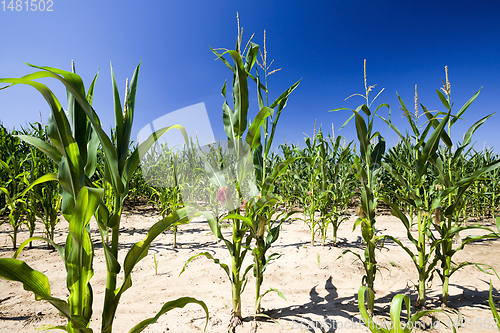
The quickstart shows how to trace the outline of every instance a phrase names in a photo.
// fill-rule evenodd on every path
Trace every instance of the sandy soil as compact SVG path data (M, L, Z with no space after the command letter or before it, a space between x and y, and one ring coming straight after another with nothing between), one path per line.
M339 230L340 247L310 245L310 231L302 221L293 219L284 223L280 238L272 248L283 256L269 266L266 272L263 289L277 288L285 294L287 301L273 293L267 294L262 303L265 311L273 320L255 322L248 316L237 332L341 332L345 331L368 332L367 328L359 324L360 315L357 305L357 293L363 273L362 265L350 253L337 260L344 248L362 253L363 247L359 230L351 232L355 217L353 213ZM225 263L230 264L228 252L222 245L218 246L205 221L197 218L188 225L180 226L178 234L179 249L172 249L172 232L161 235L151 247L148 256L141 261L133 273L133 285L122 297L115 320L114 332L126 332L139 322L154 315L166 301L186 295L205 301L211 313L206 332L226 332L231 312L231 288L227 277L222 269L204 257L195 259L179 278L179 274L187 258L202 251L208 251ZM60 325L66 323L48 303L36 301L33 295L23 290L20 283L0 280L0 332L35 332L35 328L45 324ZM477 329L477 325L489 323L493 318L488 305L489 276L472 266L468 266L452 276L450 288L450 305L463 315L468 326L459 330L465 332L491 332L497 330L494 325L486 329ZM377 254L378 263L384 267L376 277L376 319L388 319L390 300L398 293L409 294L413 303L416 298L417 273L408 255L393 243L388 242ZM25 250L19 258L49 277L53 296L67 298L64 265L57 253L46 249L45 244L37 242L33 249ZM149 327L145 332L202 332L205 322L204 311L197 305L189 305L182 309L176 309L161 317L157 323ZM144 206L123 215L120 255L121 262L132 245L144 238L150 226L158 220L158 215L154 209ZM94 313L91 327L95 332L99 331L105 281L105 263L98 233L94 230L92 234L95 244L94 276L92 282L94 293ZM465 250L456 255L456 259L487 263L500 270L500 245L498 241L486 241L466 246ZM392 216L383 215L376 218L379 231L396 236L409 246L409 241L404 241L406 233L400 222ZM250 279L242 297L244 317L253 313L255 279L250 275ZM0 226L0 257L11 257L10 225L6 223ZM440 281L436 276L428 295L430 306L440 307ZM56 241L63 245L67 223L62 221L57 228ZM27 238L27 232L24 228L19 237L19 242ZM153 253L158 260L157 275L153 265ZM426 329L433 332L450 331L442 326L438 329ZM495 289L495 300L500 299L499 292ZM489 221L481 221L485 225L493 226ZM251 263L251 256L247 255L247 263ZM499 280L493 280L498 289Z

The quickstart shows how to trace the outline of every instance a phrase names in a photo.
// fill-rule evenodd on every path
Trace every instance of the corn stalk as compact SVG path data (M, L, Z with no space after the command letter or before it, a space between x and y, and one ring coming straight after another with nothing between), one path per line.
M374 301L373 295L374 287L374 282L377 270L377 265L375 253L376 248L383 236L377 236L376 223L375 216L378 203L378 198L379 186L377 179L382 170L381 165L382 157L385 151L385 141L379 132L373 132L373 125L376 114L380 108L387 107L390 113L390 108L388 104L381 104L372 112L369 108L378 95L370 102L369 99L369 93L374 86L368 87L366 81L366 60L365 63L365 95L358 94L366 100L366 104L361 105L354 110L351 110L354 114L343 124L342 128L354 117L359 145L359 156L355 156L353 166L355 176L361 184L360 190L361 194L361 208L362 214L355 222L353 230L361 226L362 237L365 243L364 257L350 250L344 250L339 258L347 253L351 253L357 257L363 264L365 271L362 281L371 292L368 293L368 306L370 313L373 313ZM331 111L346 110L350 109L342 108Z
M83 82L77 74L54 68L31 66L42 70L18 79L0 79L0 82L15 84L26 84L35 88L41 93L51 108L48 136L52 144L31 136L19 136L25 141L35 146L56 162L59 171L57 176L62 194L62 212L69 225L69 232L64 248L47 239L59 252L66 266L68 288L70 295L67 301L52 297L46 276L33 270L24 262L14 259L0 259L0 274L2 278L23 282L25 289L35 292L36 299L45 299L55 306L68 320L68 325L55 327L70 332L93 332L88 328L92 312L93 293L90 283L93 272L92 264L94 255L93 245L90 238L88 224L92 215L96 214L106 259L107 277L101 332L111 333L114 319L121 295L132 286L131 273L136 264L146 256L151 242L163 231L176 223L186 222L196 212L185 209L175 212L152 226L144 240L133 245L125 257L123 283L117 288L117 276L121 270L118 257L120 219L124 200L128 193L129 182L139 163L140 153L144 153L163 134L171 128L180 128L176 125L156 131L143 143L129 154L129 143L134 111L138 72L140 65L136 69L126 99L125 113L122 111L115 80L112 73L113 89L115 97L116 146L102 129L97 115L91 106L93 97L95 77L86 95ZM90 179L96 170L97 158L97 148L99 143L104 151L105 173L106 181L112 186L115 200L111 213L102 202L103 189L92 188ZM63 84L67 90L69 119L55 96L49 88L34 80L47 77L54 78ZM142 322L130 331L139 333L148 325L156 321L159 316L174 307L182 307L188 303L196 303L202 306L208 316L207 308L203 302L189 298L181 298L165 304L156 316ZM105 235L109 227L112 231L111 247L105 243ZM27 239L19 250L27 244Z

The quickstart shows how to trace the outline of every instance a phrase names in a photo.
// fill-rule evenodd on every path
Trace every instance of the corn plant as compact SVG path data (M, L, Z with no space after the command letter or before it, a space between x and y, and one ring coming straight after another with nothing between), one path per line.
M418 251L414 252L397 238L387 235L386 238L390 239L403 248L410 256L417 270L419 278L417 306L424 307L426 300L426 283L431 281L432 273L437 263L434 254L439 245L437 241L431 243L428 249L426 243L433 221L432 213L440 207L440 198L435 192L435 182L429 183L428 178L428 169L432 167L430 160L436 153L441 139L448 144L452 143L444 130L450 118L450 113L446 114L440 122L431 116L430 120L422 132L417 123L418 117L418 107L414 115L409 112L400 96L398 95L401 107L413 131L413 137L405 136L389 121L383 118L387 123L399 135L401 142L398 153L414 152L406 155L407 159L395 158L393 154L390 160L393 164L383 162L383 166L392 176L398 187L402 189L401 193L396 192L396 202L384 197L384 200L391 208L392 214L401 220L407 231L407 236ZM413 225L413 211L417 214L418 237L414 238L411 232ZM410 207L410 221L401 208L402 201ZM417 143L412 146L412 138ZM431 133L428 140L426 136ZM437 127L434 121L438 121ZM434 131L430 132L434 125Z
M92 215L96 215L106 259L107 279L102 319L101 332L112 333L113 322L121 295L132 286L131 273L136 264L146 256L151 242L172 224L185 222L194 214L194 210L184 209L175 212L152 226L144 240L134 244L124 259L124 275L122 284L117 288L117 276L121 270L118 260L119 232L122 205L128 191L129 182L140 161L140 153L148 150L158 137L173 127L161 129L153 134L129 155L128 147L134 112L137 77L140 66L137 67L125 98L125 111L122 110L113 73L112 78L115 100L116 146L102 129L97 115L91 106L96 76L87 94L80 76L74 73L48 67L34 67L42 70L18 79L0 79L1 83L26 84L35 88L42 94L51 108L48 135L52 144L31 136L20 136L23 140L37 147L58 164L58 175L48 174L52 179L58 178L62 193L62 212L69 225L69 231L64 248L47 239L59 251L66 267L69 296L67 301L52 296L47 276L32 269L25 263L16 259L0 258L0 274L2 278L22 282L25 289L34 292L36 299L45 299L55 306L68 321L68 325L55 327L70 332L92 332L88 327L92 314L93 293L90 283L93 272L92 266L94 254L93 246L89 233L89 222ZM100 143L103 149L106 170L105 177L113 188L115 201L111 214L102 202L103 189L92 188L91 178L95 172L97 160L97 148ZM208 316L208 311L204 303L193 298L185 297L166 303L155 317L144 320L133 328L130 332L139 332L172 308L184 306L189 303L196 303L203 307ZM67 88L69 120L58 100L49 88L34 80L47 77L55 78ZM109 227L112 231L111 247L105 243L105 234ZM19 249L26 245L28 238Z
M34 211L42 221L44 225L46 238L47 238L53 241L54 239L55 226L59 223L60 219L60 211L62 199L58 191L58 186L48 185L50 186L42 186L40 194L34 193L38 200L38 206L42 209ZM52 247L51 243L47 243L47 247L50 249Z
M302 191L305 195L301 196L301 201L305 217L304 220L310 231L311 236L310 238L311 246L314 246L315 237L318 232L321 234L322 246L326 237L326 230L329 224L328 216L322 215L321 214L318 221L315 216L317 209L322 213L327 213L326 210L329 205L329 200L330 194L327 188L327 166L327 150L329 147L323 136L321 129L314 137L312 141L310 137L305 138L306 148L300 152L300 157L305 163L307 170L308 178L305 187Z
M489 266L482 264L467 261L456 264L452 260L453 256L458 252L463 249L466 244L486 238L498 238L497 234L490 229L479 225L462 225L458 219L459 212L465 205L465 193L472 184L481 179L484 174L500 167L500 160L494 161L476 170L468 177L462 178L456 169L456 164L464 162L463 152L470 144L474 133L492 114L484 117L472 125L465 134L464 140L452 155L450 149L442 149L430 159L435 168L437 180L442 188L441 197L441 206L438 210L438 220L433 224L437 231L437 235L429 235L432 241L438 239L440 244L436 251L436 255L439 259L440 269L436 270L442 282L442 298L444 305L448 304L448 286L451 275L459 269L468 265L475 265L482 270L480 266ZM443 90L447 97L441 91L436 90L441 101L447 110L447 113L451 113L450 88L447 71L446 73L447 79ZM489 234L468 236L459 242L459 246L453 249L453 241L460 232L467 230L486 230ZM480 91L478 91L459 111L448 123L448 136L451 137L451 127L462 115L468 107L476 98ZM433 126L439 126L439 122L426 112Z
M377 236L375 215L378 202L379 185L377 181L378 176L382 170L381 165L382 156L385 150L385 141L379 132L373 132L373 125L376 114L379 109L386 106L390 111L389 105L381 104L372 112L369 107L383 90L370 102L369 99L369 93L375 86L367 86L366 73L366 61L364 62L365 84L365 95L357 94L365 98L366 103L352 110L353 114L344 124L343 127L353 118L355 118L355 123L360 150L359 156L354 157L353 169L356 177L360 183L362 217L359 217L354 224L354 228L361 226L362 237L365 243L364 259L359 254L350 250L344 250L341 255L342 256L349 252L356 256L363 264L365 270L365 274L362 279L362 283L366 283L367 288L373 292L374 282L377 270L377 264L375 254L376 248L383 236ZM369 293L367 298L369 311L373 314L374 300L372 297L373 293ZM340 108L332 111L345 110L350 109ZM366 121L362 115L361 111L366 117ZM377 140L376 144L372 143Z
M369 329L372 333L410 333L414 328L418 327L417 323L419 319L426 315L437 312L445 314L451 319L451 317L444 311L436 309L432 310L420 311L412 315L411 310L410 299L408 295L397 294L397 295L393 297L390 307L390 317L391 321L386 325L378 323L374 320L372 315L370 315L366 308L365 295L368 294L367 300L374 296L372 290L364 286L361 286L358 292L358 304L363 322ZM406 322L401 321L401 313L403 309L403 304L406 308L407 316ZM456 332L456 328L452 326L453 332Z
M250 248L253 256L253 274L256 280L255 285L255 315L261 315L261 299L272 290L284 299L284 295L274 287L262 293L261 288L264 278L264 273L269 263L280 257L277 253L266 255L273 243L278 239L281 228L281 223L295 212L283 212L277 215L277 205L282 199L276 195L274 183L287 171L290 164L294 162L297 158L289 158L283 161L273 163L270 159L271 149L276 129L281 115L287 104L289 96L300 84L300 80L293 84L270 104L269 100L268 77L281 69L269 71L274 60L268 64L266 44L266 34L264 30L263 53L259 50L261 61L255 60L264 72L264 85L261 84L258 68L256 68L256 80L258 106L263 118L260 127L257 120L250 125L246 139L252 152L253 160L253 167L257 185L260 195L251 199L244 207L245 217L249 219L248 224L250 234L255 241L254 246ZM252 139L252 133L256 133ZM264 112L270 114L265 116Z
M210 253L204 252L189 258L181 272L181 275L190 261L201 255L213 260L223 268L231 282L232 292L232 312L230 326L234 328L241 324L242 317L241 310L241 295L245 287L246 275L249 271L242 272L243 261L248 251L246 247L250 245L251 237L245 237L248 228L240 219L231 214L239 214L241 203L243 199L243 187L249 176L250 150L248 144L243 142L242 138L247 128L247 117L249 105L247 78L254 64L258 49L256 44L250 42L248 51L244 62L241 56L238 42L236 50L226 51L234 61L234 68L225 59L214 50L211 50L233 71L233 89L234 111L227 102L226 93L226 83L224 83L221 93L225 100L223 107L224 128L228 139L228 147L239 167L235 167L233 172L235 179L226 180L222 173L209 163L205 156L200 151L200 155L204 161L209 179L219 188L217 194L218 200L231 212L220 220L229 219L232 223L232 241L223 237L219 224L210 224L211 229L215 236L224 242L231 256L231 268L227 265L212 257ZM248 132L246 143L253 144L256 131L260 126L264 117L269 115L267 108L258 114ZM227 181L234 183L234 189L229 187ZM254 191L254 195L258 194Z
M328 179L330 179L331 207L331 211L330 215L333 232L332 238L334 247L337 245L338 230L341 224L349 218L344 214L356 192L354 188L356 181L352 174L352 170L350 166L352 163L352 152L350 148L351 143L344 147L341 146L342 136L337 136L335 140L331 137L328 137L332 147L331 152L331 161L328 170Z
M221 54L212 49L213 53L233 72L233 110L227 102L225 82L221 93L224 98L223 111L224 129L228 139L228 148L234 158L234 167L226 165L224 170L219 169L216 161L209 161L204 153L200 152L209 179L218 188L217 197L219 201L229 212L220 219L232 221L232 240L226 239L223 235L219 224L211 222L210 227L215 236L225 244L231 256L231 267L221 262L206 251L190 258L186 263L181 273L185 270L190 261L199 256L204 256L218 264L224 269L231 283L232 289L232 315L229 327L234 330L242 321L241 304L241 296L246 284L246 275L252 268L256 279L256 313L260 314L260 302L265 293L261 294L260 288L266 266L276 255L266 257L266 253L279 234L279 226L273 226L269 221L274 211L273 207L278 199L272 194L274 181L285 171L290 161L276 165L271 174L267 176L267 158L280 114L285 106L289 95L297 86L298 82L287 90L270 106L264 106L261 90L267 91L267 87L261 84L257 70L256 78L250 73L256 61L259 47L258 45L249 41L245 59L241 55L241 36L238 30L238 42L235 50L229 50ZM249 106L248 85L248 76L257 83L259 107L259 111L250 126L247 119ZM243 270L243 261L249 250L254 255L254 263ZM234 67L223 57L227 52L234 62ZM255 247L251 247L252 239L255 239ZM245 210L245 217L240 214L241 210ZM242 136L247 132L244 141ZM253 181L254 174L257 185ZM264 137L263 144L260 140Z
M467 163L472 163L474 159L468 162L461 153L470 143L472 135L491 115L485 117L471 126L464 137L464 141L452 157L447 149L438 147L441 140L451 148L450 128L465 112L478 95L479 91L462 107L456 115L452 115L450 103L439 90L438 95L447 108L447 112L433 115L420 103L428 120L425 128L421 133L416 122L418 111L417 96L415 96L416 106L415 117L408 111L402 99L398 96L403 111L413 131L413 137L403 136L399 130L388 121L384 119L399 135L405 147L405 151L413 151L406 161L393 158L392 160L399 168L384 162L383 165L403 191L397 194L398 203L384 198L390 206L393 214L401 220L407 230L408 239L415 245L417 253L403 245L401 241L391 236L386 236L402 247L412 258L419 275L417 306L425 306L425 296L426 283L431 282L434 272L438 273L443 283L443 303L447 304L447 289L449 278L459 268L473 264L482 270L484 265L468 262L455 265L451 260L452 256L467 244L477 240L497 236L491 229L479 226L462 226L458 219L466 204L463 195L469 186L479 179L482 173L493 170L498 167L498 160L480 169L475 165L469 168L475 170L470 174L464 174ZM483 236L469 236L454 250L452 245L453 240L461 230L482 229L491 233ZM413 222L407 218L400 207L400 202L406 202L417 215L418 239L414 238L410 231ZM441 221L443 208L449 216L448 222ZM435 267L441 261L441 271ZM431 226L437 230L437 234L432 231ZM410 144L414 138L416 145ZM426 246L426 242L430 242L430 246ZM434 175L429 175L429 169ZM430 132L429 139L425 139ZM432 217L436 213L436 220ZM444 130L448 127L448 133Z
M157 168L156 173L162 173L161 179L164 180L166 173L170 179L166 181L172 185L168 187L164 186L159 187L152 186L151 189L153 193L149 202L153 202L157 204L160 210L160 214L163 218L175 211L183 207L183 202L180 189L181 183L179 179L181 173L179 169L180 167L178 159L178 153L174 152L168 150L168 146L161 149L164 152L168 152L168 155L163 158L153 167L149 169L149 173L156 172L152 168ZM177 225L172 226L173 234L173 248L177 248ZM156 183L154 179L150 180L151 184L155 184Z
M30 214L35 207L30 207L28 210L28 204L33 205L35 204L32 198L31 189L35 186L51 180L55 180L54 174L48 174L40 177L30 183L29 178L29 172L22 170L21 165L16 162L14 158L11 159L7 159L13 163L10 167L5 161L0 160L0 166L6 171L10 178L5 187L0 187L0 191L4 194L6 205L0 210L0 214L3 214L8 209L8 220L13 230L13 234L9 235L12 240L13 250L17 249L17 236L19 228L23 225L23 218L26 214ZM21 164L26 161L25 159Z
M307 179L303 166L304 162L302 158L295 161L289 165L289 172L285 173L278 181L279 184L276 188L277 192L282 198L286 209L293 209L293 207L300 205L300 200L304 194L304 179ZM281 151L282 157L278 155L278 163L287 159L301 156L299 145L285 143L278 146Z

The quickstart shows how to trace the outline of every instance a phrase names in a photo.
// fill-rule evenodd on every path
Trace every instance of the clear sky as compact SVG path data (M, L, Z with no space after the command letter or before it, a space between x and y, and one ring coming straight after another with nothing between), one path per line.
M359 0L301 1L223 1L219 0L83 1L52 0L52 12L26 11L26 1L22 1L22 11L11 11L8 7L10 0L5 0L5 10L0 1L0 77L20 77L33 71L24 62L70 70L71 60L75 61L77 72L88 86L96 72L100 72L93 106L107 129L114 123L110 71L110 61L113 66L121 94L138 63L142 61L137 97L136 117L133 133L137 133L143 126L168 113L199 103L205 103L215 136L223 138L221 89L225 80L232 81L232 74L222 62L216 60L209 48L234 48L237 34L236 13L239 12L244 42L255 32L253 41L262 46L263 32L266 28L268 59L275 59L271 69L283 68L269 77L269 89L272 100L300 78L302 83L292 94L281 118L275 140L275 147L285 140L303 143L304 133L312 135L315 120L331 132L332 122L336 133L355 140L354 123L338 130L351 113L347 112L328 113L331 109L343 107L354 108L364 101L360 98L343 99L354 93L364 93L363 60L367 58L368 84L377 84L374 95L382 88L386 88L376 102L390 104L394 121L401 129L406 130L406 121L402 119L396 92L400 94L409 108L413 109L413 94L417 83L419 100L431 110L444 110L435 91L442 86L441 79L445 77L444 66L448 66L455 112L482 86L481 94L453 130L454 141L460 140L468 127L487 114L499 111L500 69L500 0L484 1L363 1ZM47 120L50 111L44 100L32 87L16 87L0 91L0 121L9 128L24 126L29 121ZM476 148L500 147L500 112L491 118L475 135ZM377 127L390 146L398 139L383 122L378 122ZM61 102L65 103L65 92L55 80L44 80L54 91ZM251 88L250 114L255 116L258 107L252 82ZM386 108L379 113L387 117Z

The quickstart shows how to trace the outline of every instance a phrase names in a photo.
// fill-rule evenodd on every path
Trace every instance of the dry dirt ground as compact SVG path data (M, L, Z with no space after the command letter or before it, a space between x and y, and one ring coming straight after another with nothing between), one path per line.
M351 253L337 259L345 248L362 253L363 246L359 229L351 232L355 218L353 213L339 230L340 243L338 247L310 245L310 233L304 222L292 218L283 224L281 236L271 250L283 255L267 268L262 291L274 286L285 294L286 301L274 293L267 294L261 303L271 320L256 322L250 317L253 312L255 280L251 274L242 298L244 322L236 332L369 332L359 321L360 317L357 302L357 293L363 273L362 266ZM165 233L152 244L148 256L141 261L133 272L133 285L122 297L115 319L114 332L128 332L135 324L154 315L166 301L185 296L194 297L207 303L210 313L206 332L227 332L231 311L231 288L227 277L222 269L204 257L195 259L179 278L179 274L188 257L207 250L223 262L230 264L228 252L222 245L218 245L206 222L199 218L178 228L178 249L172 249L172 232ZM462 314L467 326L458 330L464 332L492 332L497 331L488 304L489 279L500 289L500 282L496 277L484 274L473 266L468 266L452 275L450 287L450 306ZM66 323L48 303L35 300L32 294L24 291L20 283L0 280L0 332L35 332L35 328L45 324L60 325ZM409 294L413 303L416 298L417 273L409 256L394 243L387 242L382 250L377 252L377 261L382 268L375 281L376 300L375 311L377 320L388 320L390 301L398 293ZM36 241L33 249L23 251L20 258L49 277L53 296L67 298L64 266L57 252L47 250L45 244ZM204 330L205 320L202 308L194 304L169 312L144 332L196 332ZM158 220L158 214L150 207L144 206L123 214L120 253L121 262L132 245L144 238L150 226ZM94 276L91 281L94 292L94 312L90 327L99 332L105 281L105 263L99 237L94 222L92 236L95 245ZM466 246L465 250L456 255L457 261L472 261L486 263L500 270L500 241L485 241ZM377 226L381 233L393 235L409 245L403 225L392 216L384 215L377 218ZM10 224L4 223L0 228L0 257L11 257ZM440 281L436 275L428 294L429 304L433 307L440 307ZM63 245L68 224L63 221L57 226L56 241ZM451 331L442 326L425 330L429 332L444 332ZM27 233L24 228L19 237L19 243L27 238ZM153 264L153 253L158 261L157 275ZM498 289L494 289L495 301L500 299ZM481 221L483 225L493 226L491 221ZM246 264L251 263L251 256L247 255ZM478 330L478 325L487 326Z

